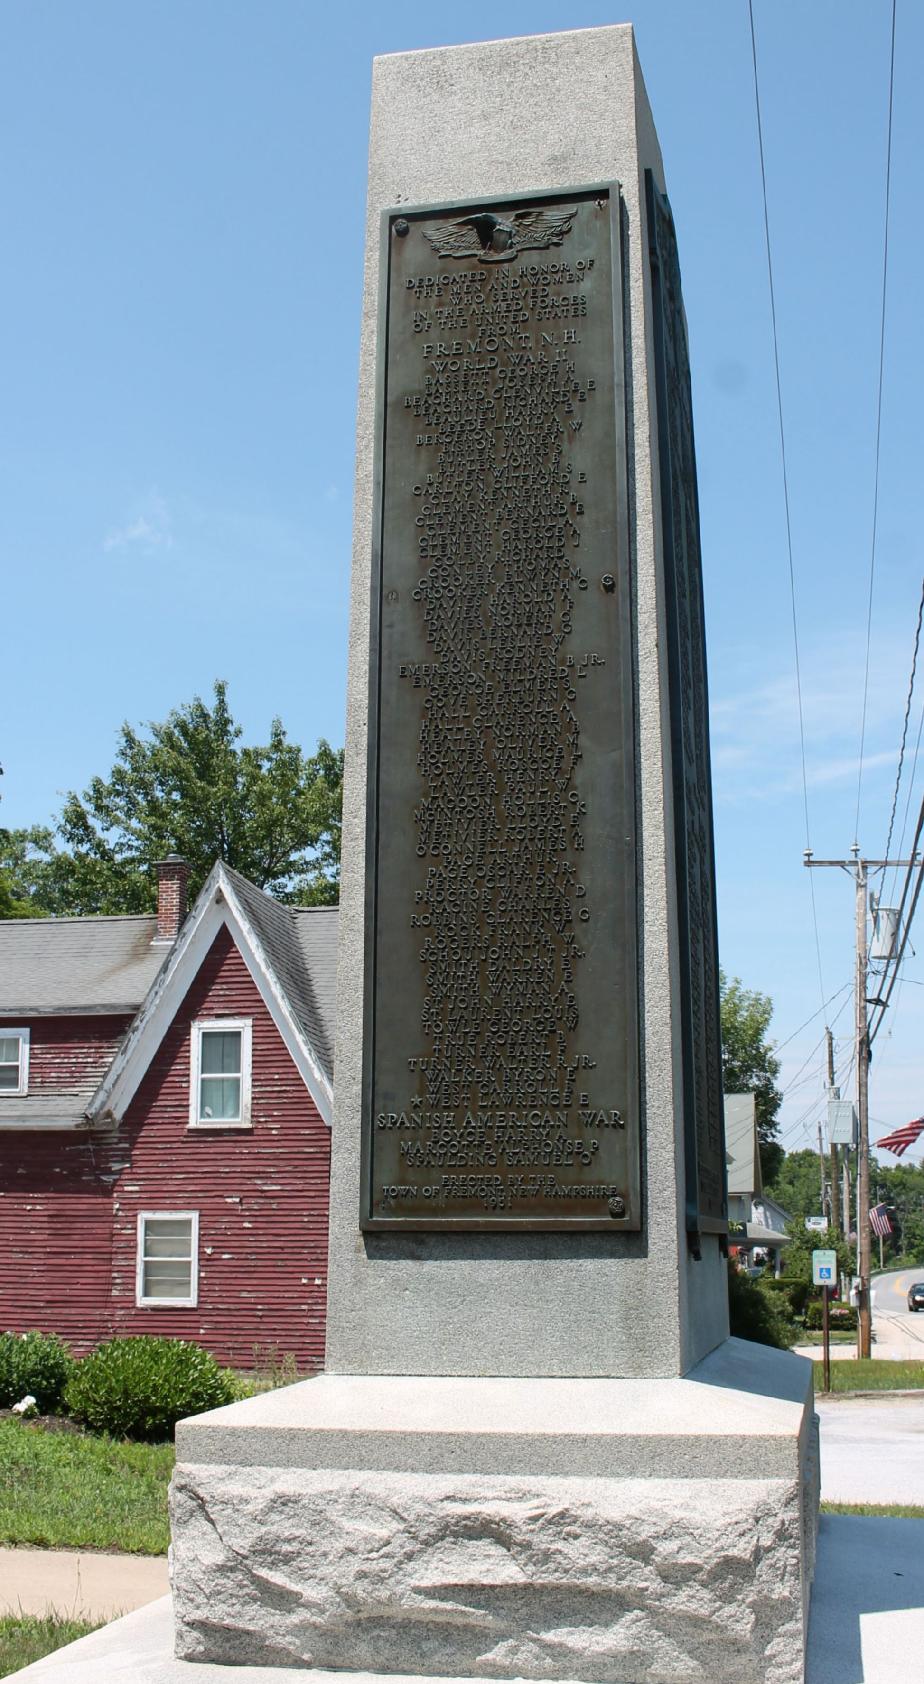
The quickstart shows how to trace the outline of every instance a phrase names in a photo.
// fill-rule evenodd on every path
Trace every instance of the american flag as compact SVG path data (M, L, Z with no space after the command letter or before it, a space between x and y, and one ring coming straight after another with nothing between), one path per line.
M878 1237L884 1238L892 1233L892 1226L889 1218L887 1206L882 1202L869 1209L869 1218L872 1229Z
M885 1137L875 1142L876 1147L885 1149L900 1157L909 1147L915 1143L924 1129L924 1116L900 1127Z

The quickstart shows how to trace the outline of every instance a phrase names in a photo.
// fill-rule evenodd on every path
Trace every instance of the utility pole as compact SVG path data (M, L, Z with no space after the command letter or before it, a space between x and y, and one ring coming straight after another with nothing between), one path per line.
M836 1230L841 1228L839 1148L833 1140L830 1144L831 1162L831 1209L830 1214L831 1226ZM834 1099L839 1098L839 1090L835 1084L834 1045L832 1030L826 1026L828 1081L829 1098Z
M855 855L856 910L856 1060L858 1135L857 1199L858 1203L858 1253L860 1285L858 1324L858 1358L871 1358L871 1311L869 1287L871 1270L869 1208L868 1080L869 1066L867 980L868 960L867 935L868 905L868 864Z
M823 1126L820 1120L817 1126L820 1175L821 1207L822 1213L827 1219L830 1226L831 1220L827 1181L827 1170L825 1158L823 1138Z
M868 961L867 938L869 871L897 867L910 867L918 863L917 855L911 860L868 860L860 857L859 844L855 842L851 848L851 858L844 860L816 860L809 848L804 851L804 865L808 868L822 867L843 869L855 878L856 964L855 999L857 1108L858 1120L857 1185L857 1273L859 1278L858 1297L858 1358L869 1358L871 1354L871 1307L870 1302L871 1232L869 1220L869 1127L868 1104L869 1046L867 983Z
M850 1148L846 1147L844 1155L843 1168L842 1207L843 1211L843 1230L845 1237L849 1238L850 1228L851 1196L850 1163Z

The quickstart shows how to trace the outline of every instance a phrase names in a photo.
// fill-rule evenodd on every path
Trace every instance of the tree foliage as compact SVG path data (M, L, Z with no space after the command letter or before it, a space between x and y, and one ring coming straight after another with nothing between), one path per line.
M853 1272L855 1261L853 1249L842 1233L830 1227L823 1230L806 1230L803 1219L794 1220L787 1226L791 1241L783 1248L782 1267L784 1278L812 1283L812 1252L818 1249L836 1251L838 1274L849 1275Z
M767 1036L774 1006L767 995L747 989L738 978L728 979L720 972L720 995L723 1083L725 1093L754 1092L762 1174L766 1184L772 1181L784 1154L777 1140L778 1128L777 1118L783 1095L775 1084L781 1067Z
M282 901L327 905L337 900L339 874L343 755L321 739L314 755L306 756L274 718L266 745L246 746L228 705L226 683L216 680L211 706L198 696L140 732L125 723L120 730L116 759L108 778L95 777L82 795L69 792L54 830L41 826L7 833L0 864L13 896L39 914L143 913L152 910L156 902L155 861L179 852L190 864L190 892L195 895L218 857Z
M911 1163L886 1166L871 1159L870 1168L871 1202L882 1202L887 1205L893 1232L886 1240L884 1250L886 1262L902 1257L914 1266L924 1264L924 1165Z
M794 1220L822 1214L819 1156L815 1151L805 1149L782 1155L780 1165L766 1189L771 1196L780 1203Z
M780 1297L772 1296L760 1285L754 1282L730 1260L728 1267L729 1315L730 1331L733 1336L785 1349L795 1344L797 1329L786 1303Z

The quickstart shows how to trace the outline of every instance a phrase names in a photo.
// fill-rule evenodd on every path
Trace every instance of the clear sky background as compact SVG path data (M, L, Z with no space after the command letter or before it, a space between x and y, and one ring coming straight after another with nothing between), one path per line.
M6 0L0 20L0 146L5 257L0 276L2 399L0 737L5 825L49 821L65 793L110 768L119 722L157 719L224 676L248 740L264 740L274 713L303 746L343 739L354 420L371 57L382 52L625 21L628 12L575 0L478 0L439 9L396 0ZM924 153L924 6L898 0L881 479L866 748L858 833L855 822L872 519L891 0L755 0L801 647L811 845L820 858L884 850L921 584L922 355L920 161ZM636 0L631 8L677 221L692 358L709 635L721 953L725 971L772 995L785 1069L784 1143L810 1144L823 1106L823 1022L835 1018L839 1074L847 1085L852 1043L853 886L841 871L813 873L825 996L843 990L821 1014L802 796L791 615L747 0ZM876 1044L871 1076L871 1137L924 1112L924 961L910 957L900 995ZM911 718L909 757L920 723L924 676ZM909 824L924 786L924 746Z

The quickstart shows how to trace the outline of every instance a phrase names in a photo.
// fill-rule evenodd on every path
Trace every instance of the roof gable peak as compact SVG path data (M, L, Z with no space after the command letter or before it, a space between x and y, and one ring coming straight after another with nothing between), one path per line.
M222 925L227 927L322 1117L330 1125L332 1110L332 1079L321 1052L312 1043L294 1003L287 969L273 949L255 915L258 908L273 919L279 914L290 924L290 909L275 900L219 859L210 871L170 953L141 1006L121 1048L88 1107L87 1116L92 1121L110 1116L120 1121Z

